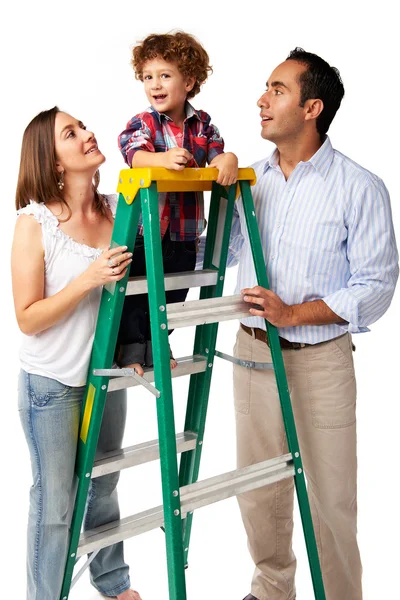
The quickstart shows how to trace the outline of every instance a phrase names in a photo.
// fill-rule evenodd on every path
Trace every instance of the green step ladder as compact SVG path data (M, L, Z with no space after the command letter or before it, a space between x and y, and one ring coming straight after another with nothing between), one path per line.
M70 542L60 600L67 600L73 585L100 549L160 526L165 532L169 590L169 600L186 600L185 569L187 562L193 515L195 509L286 478L294 477L314 590L316 600L326 600L304 477L303 468L277 329L266 321L272 356L272 364L241 361L216 350L216 340L219 321L249 317L249 306L240 295L223 297L223 289L234 205L239 187L243 203L258 285L269 288L250 186L255 183L254 169L239 169L238 183L225 188L216 183L218 172L215 168L191 169L176 173L159 167L121 170L118 188L119 198L112 237L112 247L125 245L133 252L140 214L142 212L147 277L128 278L128 273L121 281L109 284L103 289L82 411L76 466L76 495L70 530ZM198 478L213 365L215 356L241 364L245 368L270 368L275 373L289 450L288 454L198 482ZM163 269L158 202L158 192L211 191L210 207L203 270L163 275ZM161 466L163 505L80 534L91 479L159 458ZM159 439L104 455L95 462L95 455L107 392L143 384L156 398ZM147 369L142 378L132 369L111 369L125 294L148 293L149 299L154 369ZM168 329L196 325L193 356L178 359L178 366L171 372L169 357ZM190 381L184 433L175 431L172 378L189 374ZM165 290L200 287L200 300L166 305ZM91 556L72 580L75 563L85 554ZM179 471L177 460L178 452L181 456Z

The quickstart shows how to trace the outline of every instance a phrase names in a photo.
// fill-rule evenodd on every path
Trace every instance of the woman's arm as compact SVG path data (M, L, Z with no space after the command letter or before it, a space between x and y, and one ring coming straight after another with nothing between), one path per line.
M124 277L127 267L131 261L132 253L125 253L126 247L120 247L105 251L88 269L58 293L48 298L44 298L44 252L42 244L42 237L41 226L32 216L22 215L17 219L12 250L12 275L14 300L17 322L22 332L27 335L33 335L50 328L73 311L79 303L94 288L112 281L118 281ZM116 265L113 269L114 275L107 261L113 258Z

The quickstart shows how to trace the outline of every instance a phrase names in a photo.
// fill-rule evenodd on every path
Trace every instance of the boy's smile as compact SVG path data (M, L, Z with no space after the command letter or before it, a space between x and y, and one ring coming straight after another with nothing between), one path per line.
M149 101L156 110L165 114L171 118L177 125L181 126L185 118L184 106L186 101L187 95L193 87L196 79L192 77L185 77L179 70L175 62L169 62L157 57L146 62L143 68L143 80L146 94Z

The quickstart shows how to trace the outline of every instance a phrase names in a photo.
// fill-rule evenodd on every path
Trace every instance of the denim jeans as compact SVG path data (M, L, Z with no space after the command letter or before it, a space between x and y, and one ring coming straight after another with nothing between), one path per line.
M30 452L33 482L30 492L30 504L28 524L27 561L27 600L59 600L69 540L69 526L72 513L72 495L80 413L85 387L71 387L49 378L20 371L19 381L19 413ZM115 596L130 588L128 568L124 561L122 542L100 551L90 565L91 584L105 596ZM90 529L120 518L116 486L120 473L112 473L92 480L86 510L84 529ZM102 453L121 448L126 416L126 391L122 390L108 393L98 445L97 452Z

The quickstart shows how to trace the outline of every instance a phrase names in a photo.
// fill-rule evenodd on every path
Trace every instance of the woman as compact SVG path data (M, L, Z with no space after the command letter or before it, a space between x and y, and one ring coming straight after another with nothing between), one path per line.
M12 252L13 293L17 320L24 337L20 355L22 369L19 384L19 410L31 457L33 484L31 490L28 529L28 600L57 600L60 594L67 551L71 496L81 403L83 398L102 286L122 279L132 259L125 246L109 249L117 201L115 196L103 196L98 193L98 168L105 160L92 133L79 121L55 107L37 115L24 132L16 200L18 214ZM140 595L130 588L128 568L123 559L123 549L121 543L101 550L91 564L91 582L103 595L125 600L141 600ZM92 482L85 519L85 530L119 518L116 488L118 473L97 478ZM118 391L108 395L97 451L104 452L121 448L126 414L126 392Z

